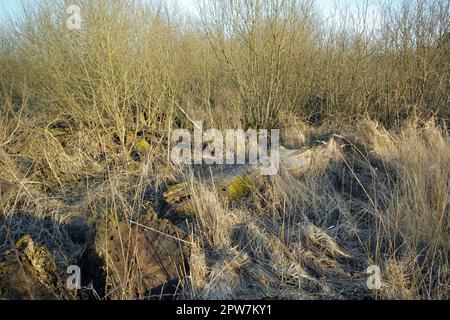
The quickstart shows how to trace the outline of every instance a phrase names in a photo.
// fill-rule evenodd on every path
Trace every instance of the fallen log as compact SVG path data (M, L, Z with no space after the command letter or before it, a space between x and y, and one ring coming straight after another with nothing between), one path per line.
M263 177L261 174L262 165L244 165L225 166L221 168L204 172L202 174L204 183L214 188L231 201L248 196L253 186L257 185L261 182ZM282 170L286 170L293 175L298 176L307 172L318 161L329 161L338 156L340 148L335 139L331 138L328 142L308 149L304 149L294 150L281 147L279 152L280 158L280 166ZM166 202L171 205L175 212L184 214L189 216L193 214L190 202L190 197L192 190L188 183L182 182L170 186L163 195Z
M66 287L66 284L58 273L54 262L49 252L45 247L37 245L29 235L25 235L16 243L14 247L4 253L0 253L0 300L43 300L66 299L74 296L74 292L70 292Z
M85 285L92 284L98 295L108 299L143 298L150 299L173 298L178 294L183 283L184 275L188 272L189 242L185 233L167 220L159 219L152 209L147 214L139 217L135 220L121 220L110 217L98 220L95 226L95 233L81 259L81 268Z

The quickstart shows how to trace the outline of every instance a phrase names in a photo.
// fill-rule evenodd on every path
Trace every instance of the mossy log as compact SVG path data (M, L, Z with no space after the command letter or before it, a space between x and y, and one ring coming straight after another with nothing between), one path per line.
M258 186L262 182L261 165L234 165L236 166L226 167L206 173L202 176L210 176L203 181L217 190L220 194L224 195L230 201L234 201L246 197L250 194L253 187ZM326 161L336 157L339 153L339 146L335 139L331 138L327 143L307 149L294 150L290 150L283 147L280 148L280 170L286 170L292 174L298 176L308 171L318 161ZM175 212L190 216L194 215L190 201L192 189L186 182L182 182L170 186L163 195L166 202L171 205Z
M66 287L65 282L60 278L50 254L47 249L36 244L28 234L17 241L13 248L3 253L0 257L0 299L15 300L43 300L66 299L73 295Z

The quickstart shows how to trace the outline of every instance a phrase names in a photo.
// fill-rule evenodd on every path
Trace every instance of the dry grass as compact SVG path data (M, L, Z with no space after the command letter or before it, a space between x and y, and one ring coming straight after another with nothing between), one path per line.
M83 14L83 31L70 32L65 28L65 1L30 1L22 16L0 28L0 252L24 234L31 234L35 241L49 248L62 274L84 248L70 239L63 222L75 213L98 217L132 218L152 208L166 210L161 194L171 182L184 177L192 194L194 216L172 220L188 232L191 245L190 268L181 298L208 299L364 299L448 299L450 144L446 123L449 113L449 5L447 1L405 1L402 9L382 5L382 31L361 32L351 27L353 16L342 17L341 25L326 25L311 1L237 1L237 10L230 10L231 1L200 1L203 15L201 21L183 18L160 3L145 6L139 1L108 1L107 10L101 1L79 1ZM254 186L251 195L233 202L227 201L213 188L169 163L168 138L172 129L192 126L186 116L217 128L280 127L284 146L291 148L313 148L334 135L338 147L332 158L315 157L310 171L297 175L281 168L279 175L268 178L262 186ZM381 266L383 285L382 290L367 290L365 269L372 264ZM140 298L122 289L122 299ZM139 148L140 138L150 143Z

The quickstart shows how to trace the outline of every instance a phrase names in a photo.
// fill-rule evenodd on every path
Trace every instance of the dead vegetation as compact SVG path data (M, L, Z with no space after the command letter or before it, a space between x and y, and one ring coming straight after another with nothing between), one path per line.
M329 25L309 1L229 1L200 1L202 21L177 15L161 4L144 5L138 1L108 1L106 7L99 1L80 1L84 29L70 33L66 28L65 1L31 1L23 16L0 26L0 287L13 280L23 284L47 272L56 280L49 284L44 276L27 292L0 293L0 298L199 299L448 299L450 143L448 133L449 87L448 1L405 1L402 7L381 6L381 30L359 29L351 21L358 18L348 12ZM222 168L185 168L172 165L168 156L171 130L192 127L192 118L214 128L280 128L284 158L278 175L264 178L246 170L232 173ZM68 265L82 264L83 288L76 294L60 288ZM378 290L368 290L366 268L372 264L381 267L383 287ZM47 266L36 266L25 251L12 252L24 244L41 252ZM12 275L21 265L27 273Z

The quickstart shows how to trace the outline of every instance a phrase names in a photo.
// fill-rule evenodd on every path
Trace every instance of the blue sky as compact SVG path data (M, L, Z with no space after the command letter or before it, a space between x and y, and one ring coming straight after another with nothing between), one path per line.
M358 0L315 0L318 6L319 6L326 16L330 15L332 13L335 2L342 3L348 3L352 7L356 7L356 4L364 1ZM20 10L20 6L21 0L0 0L0 17L4 16L8 13L15 13ZM177 2L184 8L188 10L194 10L194 4L195 0L166 0L169 1L173 1ZM374 14L376 14L376 5L372 6ZM368 0L373 4L375 4L375 0ZM399 0L392 0L393 3ZM35 1L33 0L27 0L30 1ZM216 1L212 0L210 1Z
M11 11L13 12L17 11L20 7L20 4L21 0L0 0L0 13L3 14L7 11ZM326 10L332 8L333 4L336 0L316 0L317 4ZM174 0L179 2L182 6L189 8L190 7L192 8L195 0ZM360 2L362 0L346 0L349 2L356 3L356 2ZM213 1L215 0L210 0Z
M8 12L16 12L19 10L20 6L20 0L0 0L0 15L3 16Z

